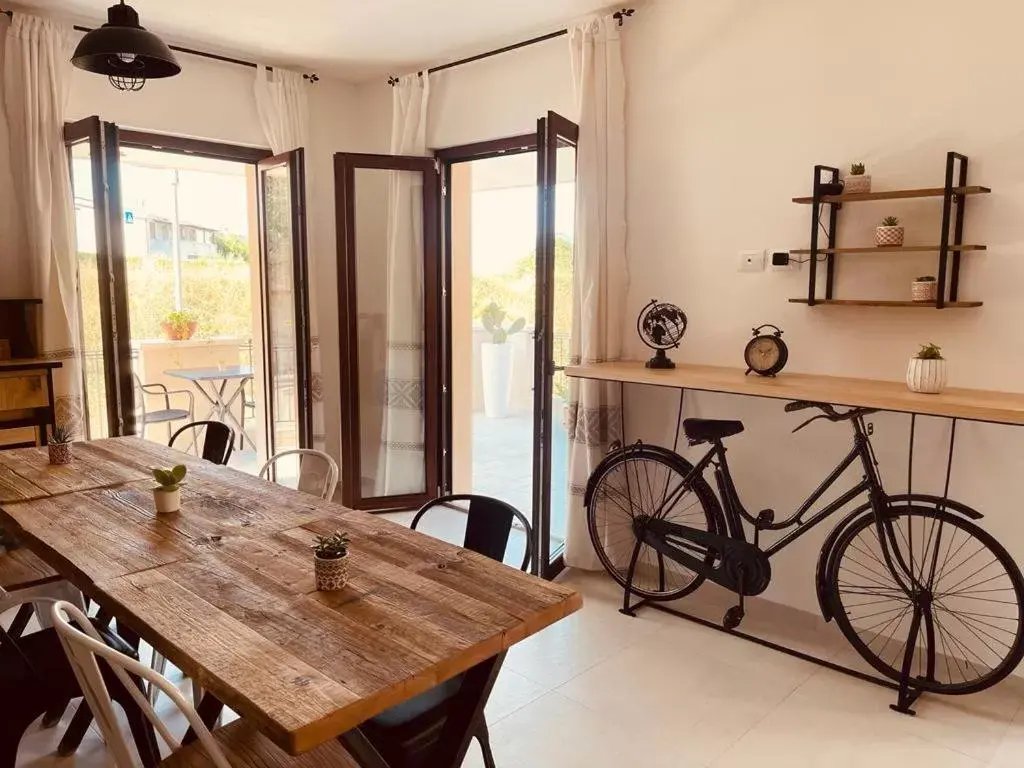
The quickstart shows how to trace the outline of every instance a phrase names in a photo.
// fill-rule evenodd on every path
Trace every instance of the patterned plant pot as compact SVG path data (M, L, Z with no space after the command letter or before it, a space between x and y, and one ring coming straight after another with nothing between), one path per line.
M904 226L878 226L876 229L876 244L880 247L889 247L902 246L904 243Z
M844 179L844 194L854 194L869 193L871 190L871 175L847 175Z
M935 302L937 299L937 282L933 280L931 281L915 281L912 282L912 300L918 302Z
M180 511L180 488L170 491L157 488L153 490L156 510L157 514L168 514Z
M910 358L906 378L908 387L911 391L920 393L935 394L941 393L946 384L947 378L946 359L930 359Z
M73 451L71 443L48 444L49 462L52 465L66 465L71 463L73 459Z
M314 555L315 577L317 591L336 591L344 588L347 582L347 557L337 558L324 558Z

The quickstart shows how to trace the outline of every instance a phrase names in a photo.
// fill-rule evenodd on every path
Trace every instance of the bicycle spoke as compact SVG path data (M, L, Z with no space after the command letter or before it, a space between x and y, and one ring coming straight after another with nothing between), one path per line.
M981 568L975 571L969 576L963 579L951 588L950 587L950 591L954 590L966 581L970 579L979 574L987 568L993 564L998 562L998 558L994 558Z

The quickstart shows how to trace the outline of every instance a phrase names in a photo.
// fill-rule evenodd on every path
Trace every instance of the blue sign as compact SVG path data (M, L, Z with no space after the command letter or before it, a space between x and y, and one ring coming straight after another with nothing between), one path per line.
M124 213L125 223L128 224L133 224L135 219L133 211L127 211L127 209Z

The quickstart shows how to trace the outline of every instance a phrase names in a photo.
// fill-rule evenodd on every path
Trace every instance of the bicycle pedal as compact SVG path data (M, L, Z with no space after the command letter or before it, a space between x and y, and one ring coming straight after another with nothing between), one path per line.
M761 526L771 525L775 519L775 512L771 509L763 509L758 513L757 520L758 525Z

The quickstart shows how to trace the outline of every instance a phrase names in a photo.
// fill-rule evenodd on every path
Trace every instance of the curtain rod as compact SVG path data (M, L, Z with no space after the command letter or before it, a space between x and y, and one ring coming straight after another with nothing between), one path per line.
M506 53L567 35L569 31L568 29L560 30L486 52L445 64L439 65L425 70L427 74L432 74ZM611 15L618 21L619 27L623 26L625 19L634 16L635 10L631 8L623 8ZM400 81L394 76L390 76L387 81L389 85L394 86ZM421 71L417 74L421 75L425 72Z
M177 52L221 62L242 66L254 69L258 69L259 65L253 62L179 46L173 45L168 45L170 49ZM318 74L304 74L303 78L311 83L316 83L319 79ZM72 28L76 31L86 33L93 31L91 28L76 25ZM9 10L0 10L0 14L13 18L13 11ZM267 71L273 71L273 67L267 66Z

